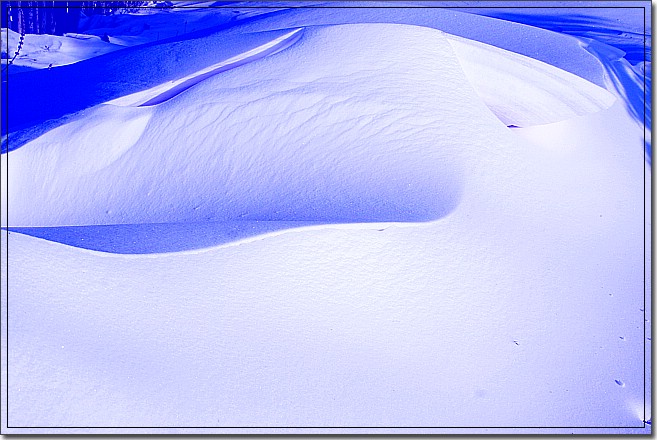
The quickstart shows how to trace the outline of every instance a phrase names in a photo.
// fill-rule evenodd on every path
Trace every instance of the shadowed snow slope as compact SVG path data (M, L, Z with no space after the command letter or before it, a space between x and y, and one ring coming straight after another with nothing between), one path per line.
M465 178L463 168L467 155L490 148L505 130L472 90L448 41L436 30L399 25L350 25L306 30L300 42L285 51L213 77L162 104L149 107L98 106L67 125L56 128L25 147L3 156L11 165L9 187L9 226L49 226L248 220L349 222L376 221L431 221L446 215L457 205ZM476 125L476 134L462 128Z
M1 94L3 109L6 104L10 110L2 121L2 151L17 149L42 134L67 122L76 114L96 105L133 93L141 91L196 72L216 63L236 56L267 43L289 32L289 30L227 35L219 31L230 24L224 24L210 31L200 32L177 39L131 47L79 62L49 70L39 70L10 75L3 87L7 87L7 93Z
M204 221L192 223L154 223L110 225L24 228L11 228L11 232L18 232L36 237L85 249L122 254L147 254L185 251L223 245L278 233L282 230L312 226L316 226L317 222L236 221L228 222L218 222Z
M450 36L449 39L469 80L487 105L505 124L520 127L553 123L589 113L593 113L611 106L616 99L610 92L573 74L533 59L508 51L471 40Z

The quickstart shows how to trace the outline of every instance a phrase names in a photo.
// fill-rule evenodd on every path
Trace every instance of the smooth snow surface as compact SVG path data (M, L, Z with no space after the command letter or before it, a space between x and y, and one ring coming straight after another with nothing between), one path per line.
M291 434L582 433L651 434L651 414L651 207L651 166L646 154L637 69L650 72L650 59L632 65L619 49L600 41L450 8L316 8L258 9L235 2L216 11L188 1L189 10L148 10L86 21L80 31L93 36L115 29L131 47L54 69L8 75L8 120L3 120L2 219L3 327L3 396L9 402L3 433ZM169 40L152 40L152 30L171 33ZM66 100L66 87L79 92Z
M611 93L577 76L524 56L462 38L452 36L448 38L454 49L467 77L477 92L501 121L508 125L522 127L552 123L608 108L616 99Z

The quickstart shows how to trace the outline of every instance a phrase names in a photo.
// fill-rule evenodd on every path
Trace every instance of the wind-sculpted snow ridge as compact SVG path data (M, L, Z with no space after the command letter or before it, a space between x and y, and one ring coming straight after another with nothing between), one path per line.
M130 95L108 102L108 104L119 105L127 105L150 106L160 104L176 96L207 78L275 53L279 52L294 44L301 36L302 29L296 29L263 45L239 55L206 68L180 79L166 83L160 86Z
M9 93L2 95L3 105L8 95L10 109L8 120L2 119L2 152L18 148L48 131L68 121L77 113L96 105L166 83L194 73L218 62L236 56L294 29L320 25L371 23L407 24L432 28L515 52L547 63L575 74L600 86L604 86L605 71L599 60L581 47L580 42L575 38L546 30L498 19L470 14L450 9L405 8L391 3L392 8L353 8L357 3L332 3L331 8L269 10L247 18L223 24L192 34L131 48L49 71L40 71L14 75L8 85ZM136 69L140 75L131 75ZM372 6L369 2L359 6ZM157 69L147 67L157 65Z
M303 39L287 50L208 79L172 99L155 106L141 107L98 106L73 122L54 129L27 146L8 154L12 169L9 185L10 226L66 226L242 220L348 222L419 222L439 219L457 206L463 183L463 151L473 150L473 143L490 141L486 135L479 141L461 128L474 120L497 127L490 113L469 86L449 43L439 32L424 28L393 25L349 25L307 30ZM368 26L377 26L385 36L376 39ZM361 29L368 29L368 37L357 36Z
M10 153L12 168L9 199L10 227L55 227L249 221L276 221L263 230L294 227L301 222L340 223L371 222L425 222L439 219L455 209L465 184L463 150L475 151L471 134L461 128L487 119L484 102L505 125L524 126L551 122L602 109L614 100L608 92L576 76L528 58L423 27L401 25L367 24L308 28L309 36L299 41L300 29L292 30L263 45L181 79L100 105L69 123L52 130L24 148ZM31 234L97 250L155 252L169 249L128 240L128 247L85 239L88 229L29 230ZM387 44L353 35L354 28L368 30L378 26L383 32L400 32L399 40ZM230 226L230 234L216 234L203 243L217 244L261 229L244 223L243 227ZM434 45L420 44L420 37L430 38Z
M477 92L488 106L505 124L520 127L548 124L599 111L610 107L615 100L614 96L606 90L570 73L533 59L481 43L453 36L447 36L453 46L466 75Z
M227 34L257 32L320 25L330 25L368 23L386 23L411 25L431 28L464 38L487 44L538 60L579 76L599 86L604 87L605 72L602 63L594 56L583 49L578 39L570 36L537 27L490 17L474 15L470 9L457 9L425 8L433 4L430 2L405 2L403 6L396 2L383 2L377 3L378 8L371 8L372 4L368 2L337 2L331 2L331 8L296 8L277 12L261 17L257 20L244 21L226 30Z

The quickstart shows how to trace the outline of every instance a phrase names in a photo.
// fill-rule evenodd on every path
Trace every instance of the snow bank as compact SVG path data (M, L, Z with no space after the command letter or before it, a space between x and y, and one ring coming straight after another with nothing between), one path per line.
M9 178L9 226L44 226L246 220L351 222L364 221L431 221L446 215L457 205L461 193L463 157L479 143L489 143L493 132L506 130L485 107L467 82L449 43L439 32L426 28L391 25L350 25L307 30L295 47L203 81L186 92L157 106L133 108L105 105L93 109L75 121L52 130L34 142L6 155L12 169ZM480 120L483 128L476 137L461 128ZM382 35L373 37L379 28Z

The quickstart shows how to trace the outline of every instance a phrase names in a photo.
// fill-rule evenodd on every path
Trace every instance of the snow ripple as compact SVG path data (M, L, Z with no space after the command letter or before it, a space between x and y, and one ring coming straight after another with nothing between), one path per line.
M179 224L214 225L218 232L202 242L211 245L306 223L419 222L437 221L457 207L467 181L468 155L475 154L478 141L460 127L478 125L486 145L501 135L493 114L506 125L525 126L550 123L607 108L615 99L609 92L573 74L517 54L421 26L390 24L311 25L302 32L301 28L274 33L274 39L184 77L92 108L11 154L12 168L9 203L12 218L3 218L3 224L26 233L90 249L129 253L168 251L198 246L179 244L171 248L126 239L127 246L118 246L115 240L89 240L89 231L124 225L116 234L125 237L158 230L160 234L180 233ZM163 224L171 224L170 231L164 233ZM90 158L89 151L102 151ZM57 228L37 231L37 227Z

